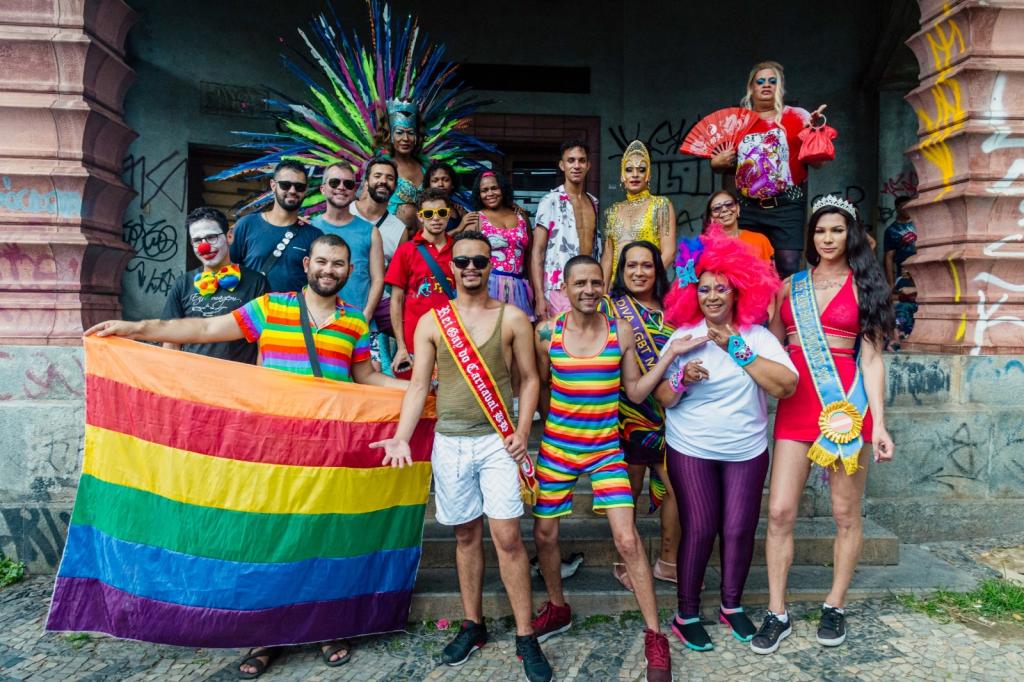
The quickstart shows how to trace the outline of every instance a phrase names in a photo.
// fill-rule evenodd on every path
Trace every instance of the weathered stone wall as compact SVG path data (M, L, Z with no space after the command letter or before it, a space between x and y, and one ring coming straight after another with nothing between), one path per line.
M895 532L904 541L964 539L1024 531L1024 356L956 356L898 354L886 356L888 369L887 422L898 447L894 463L870 466L865 512L870 518ZM55 571L62 549L81 462L84 391L80 348L22 347L0 351L0 453L19 453L19 457L0 457L0 550L28 562L33 572ZM828 491L819 468L811 477L815 514L829 513Z

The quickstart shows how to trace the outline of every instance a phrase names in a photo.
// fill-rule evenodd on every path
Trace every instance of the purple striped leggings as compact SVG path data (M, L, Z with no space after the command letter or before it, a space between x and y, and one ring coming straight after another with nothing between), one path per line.
M682 538L677 555L678 607L681 614L692 616L699 614L701 586L715 539L720 536L721 579L721 604L728 609L740 606L744 587L750 568L763 488L769 463L768 450L755 458L740 462L725 462L688 456L668 447L667 465L671 482L677 501L682 529Z

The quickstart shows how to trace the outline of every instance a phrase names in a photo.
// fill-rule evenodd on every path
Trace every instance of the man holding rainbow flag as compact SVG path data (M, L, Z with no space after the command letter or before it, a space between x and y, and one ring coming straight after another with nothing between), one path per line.
M412 463L410 441L423 410L436 360L437 372L437 423L432 458L438 523L455 526L457 567L465 618L458 634L442 653L445 664L459 666L488 641L482 612L483 548L483 516L487 515L503 581L516 621L516 652L530 682L549 682L553 673L531 626L532 598L528 559L520 532L524 495L531 501L535 484L526 447L539 394L539 381L534 359L533 328L523 311L489 297L488 286L491 262L491 244L481 232L465 231L453 238L451 268L457 286L457 297L423 316L415 328L415 354L411 384L404 397L399 425L393 437L370 445L386 449L383 462L399 468ZM521 377L518 422L513 426L511 363L515 362Z
M413 434L416 464L407 476L394 476L367 447L392 428L397 394L380 388L375 401L355 400L334 382L353 382L377 387L404 388L409 384L371 369L367 323L360 311L336 296L351 273L348 244L333 234L314 239L304 263L308 284L301 292L269 293L226 315L208 318L102 322L85 334L179 344L245 340L258 343L263 365L293 374L334 380L305 383L271 372L133 344L86 339L87 407L86 452L81 485L46 627L52 630L92 630L127 638L178 645L226 647L259 645L240 660L239 677L254 678L264 673L284 645L322 641L323 662L332 667L349 661L352 646L342 638L403 628L421 550L423 512L429 487L429 420ZM374 488L374 499L366 500L366 488ZM189 379L200 371L205 382Z

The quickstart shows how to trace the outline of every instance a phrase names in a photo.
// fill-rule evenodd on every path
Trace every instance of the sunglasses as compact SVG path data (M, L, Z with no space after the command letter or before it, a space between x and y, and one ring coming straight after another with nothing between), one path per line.
M755 79L755 83L760 86L766 85L766 82L771 85L776 85L779 80L775 77L771 77L767 78L762 77Z
M308 184L303 182L281 181L275 180L276 185L285 192L289 191L294 187L297 192L302 193L306 191Z
M724 285L715 285L714 287L704 286L698 286L697 291L698 295L706 296L711 293L712 289L719 295L724 295L734 291L731 287Z
M327 185L333 189L337 189L339 185L344 187L347 190L353 190L356 186L356 180L351 179L332 178L327 180Z
M711 214L715 215L721 213L725 211L734 209L736 206L736 202L732 200L727 201L723 202L713 205L710 210Z
M422 209L418 211L418 215L425 220L429 220L435 217L435 214L438 218L445 219L451 215L451 209L447 208L431 209Z
M452 262L454 266L461 270L467 268L471 262L476 269L481 270L487 267L491 262L489 256L479 255L473 256L457 256L452 258Z

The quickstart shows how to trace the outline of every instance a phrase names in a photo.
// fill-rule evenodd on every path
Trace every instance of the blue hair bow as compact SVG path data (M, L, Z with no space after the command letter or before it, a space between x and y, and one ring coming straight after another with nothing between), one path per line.
M684 267L676 265L675 270L678 287L683 288L690 284L695 284L699 281L695 273L695 258L688 258Z

